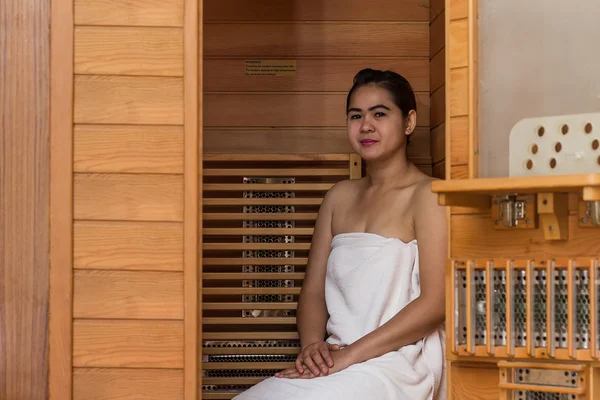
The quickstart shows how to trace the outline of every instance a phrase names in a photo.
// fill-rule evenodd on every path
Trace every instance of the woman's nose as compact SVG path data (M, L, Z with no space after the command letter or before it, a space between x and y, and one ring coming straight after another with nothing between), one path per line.
M369 132L373 130L373 126L369 118L364 118L362 121L361 128L361 132Z

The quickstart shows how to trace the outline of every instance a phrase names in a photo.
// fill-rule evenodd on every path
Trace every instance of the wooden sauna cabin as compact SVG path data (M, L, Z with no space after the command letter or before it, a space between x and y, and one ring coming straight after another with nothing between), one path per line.
M365 167L346 141L344 103L355 72L365 67L392 69L407 77L417 94L419 119L407 154L422 171L441 179L432 188L447 207L450 224L447 275L447 399L588 400L600 398L599 227L600 169L561 176L538 169L538 159L550 150L543 146L519 163L530 175L511 176L511 132L521 119L598 112L597 53L598 31L590 28L599 11L595 0L570 5L561 1L478 0L376 0L376 7L357 0L10 0L0 5L10 21L0 29L5 35L2 83L3 136L2 209L2 266L0 325L0 400L177 400L228 399L292 363L299 349L295 314L315 218L324 194L337 181L362 177ZM560 131L565 155L574 134L590 139L585 158L598 147L599 120L582 118L544 125L546 139ZM556 172L572 161L554 156Z

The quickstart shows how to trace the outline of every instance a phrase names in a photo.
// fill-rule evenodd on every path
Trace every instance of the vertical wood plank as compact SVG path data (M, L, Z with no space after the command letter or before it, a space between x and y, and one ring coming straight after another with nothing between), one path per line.
M360 156L357 154L351 154L350 157L349 161L350 179L360 179L362 176L362 165Z
M51 153L50 170L50 244L50 261L49 348L49 400L70 400L72 396L72 324L73 278L72 261L73 247L72 243L73 233L72 227L73 217L73 145L73 46L74 42L73 5L72 0L51 0L51 74L50 101L52 105L50 112L50 149Z
M468 8L469 16L469 74L468 85L469 107L469 178L472 179L478 177L478 166L479 162L478 157L478 73L478 20L477 16L478 10L478 0L469 0Z
M198 363L201 348L198 344L201 339L199 325L199 315L201 296L199 290L199 255L199 237L200 193L199 182L203 179L199 166L202 140L200 102L201 82L199 60L202 55L202 43L200 33L202 29L202 0L185 0L184 7L184 142L185 146L184 159L184 400L196 400L201 383L199 382Z
M49 233L49 63L49 34L50 2L34 0L1 0L0 5L0 399L46 399L48 364L47 354Z

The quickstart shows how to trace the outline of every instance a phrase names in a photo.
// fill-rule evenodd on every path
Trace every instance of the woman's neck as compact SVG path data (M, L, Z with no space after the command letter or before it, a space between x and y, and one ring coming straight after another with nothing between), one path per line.
M367 173L369 186L375 189L385 189L390 187L407 186L411 183L414 178L413 173L414 166L409 161L405 155L401 153L397 156L388 159L375 162L367 162Z

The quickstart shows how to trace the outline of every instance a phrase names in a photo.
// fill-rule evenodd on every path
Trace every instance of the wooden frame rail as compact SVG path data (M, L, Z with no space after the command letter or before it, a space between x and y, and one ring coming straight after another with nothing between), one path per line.
M341 154L288 155L284 154L204 154L203 198L202 293L203 298L202 399L228 399L286 367L292 365L300 349L296 326L295 313L307 262L314 225L323 197L334 184L342 180L361 178L361 160L357 155Z

